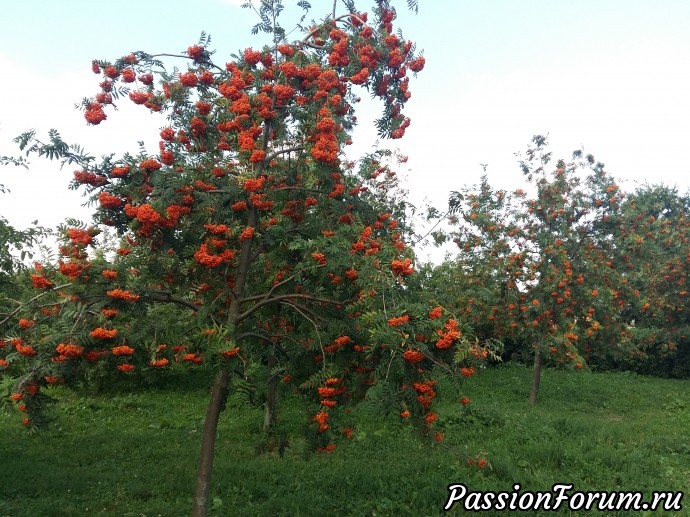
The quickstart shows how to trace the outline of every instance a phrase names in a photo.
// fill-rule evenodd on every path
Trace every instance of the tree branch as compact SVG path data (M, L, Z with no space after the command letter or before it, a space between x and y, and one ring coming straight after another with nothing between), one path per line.
M153 58L162 56L167 57L174 57L187 59L192 60L193 58L185 54L157 53L159 54L154 54L147 56ZM216 65L209 60L206 60L202 63L209 65L214 68L215 68L223 73L224 69Z
M308 317L302 310L303 308L306 312L310 312L308 309L301 307L296 304L285 301L280 302L296 310L303 317L310 322L311 322L314 327L319 342L319 346L321 350L323 369L324 373L326 370L326 355L323 348L323 345L319 331L319 327L315 320L318 318L314 317L314 320Z
M290 359L290 358L286 351L280 346L270 338L261 334L253 332L246 332L241 334L236 337L236 341L239 341L244 338L254 338L259 339L271 345L278 351L285 356L286 359ZM285 336L280 335L284 338Z
M286 284L293 280L297 275L292 275L286 279L272 286L270 290L266 294L260 295L256 295L248 297L243 298L239 301L242 303L250 301L259 300L265 299L271 296L275 290L281 286Z
M324 49L326 46L319 46L308 42L309 39L313 38L320 29L320 27L316 27L306 35L303 39L299 41L298 45L306 46L317 49ZM336 22L353 17L357 18L363 24L365 23L360 17L355 14L348 13L338 16L333 12L332 22ZM335 8L335 2L334 0L334 10Z
M265 158L266 161L269 161L275 158L281 154L288 153L296 151L300 151L304 150L304 146L294 146L287 148L283 149L274 151Z
M291 190L303 191L309 193L320 194L320 191L317 189L306 188L302 187L287 186L285 187L280 187L273 190L273 192L278 192L282 191Z
M50 291L46 291L39 294L35 296L29 300L25 303L18 306L17 308L7 315L7 317L0 321L0 325L4 324L20 311L23 307L32 303L36 300L46 295L51 291L61 289L68 287L72 285L71 281L70 283L65 284L51 288Z
M265 298L258 302L238 316L238 322L246 318L264 306L273 303L281 303L290 302L290 300L299 299L304 299L320 303L324 303L334 305L344 305L351 300L341 301L325 298L321 298L310 295L293 293L289 294L276 296L269 298Z
M305 41L306 42L302 42L301 45L303 47L313 48L314 49L321 50L325 49L325 46L321 46L307 42Z
M144 293L146 297L153 301L168 303L172 303L184 306L190 309L195 312L199 312L200 307L190 300L189 300L175 296L170 293L163 292L157 291L159 292L153 291L155 292Z
M416 245L425 239L432 233L434 229L438 226L450 215L450 211L447 211L447 212L441 215L439 219L424 235L419 237L413 244L413 246Z

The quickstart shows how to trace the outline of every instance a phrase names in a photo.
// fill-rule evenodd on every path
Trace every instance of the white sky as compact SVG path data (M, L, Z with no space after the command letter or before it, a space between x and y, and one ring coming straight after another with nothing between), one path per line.
M489 181L502 187L517 187L521 180L514 153L524 150L534 134L549 134L555 156L569 158L572 150L585 147L631 190L643 182L677 184L684 192L690 185L690 167L686 158L690 133L690 3L685 0L581 0L574 2L493 0L447 2L420 0L419 15L408 13L404 1L397 2L403 34L423 48L428 67L411 83L412 98L406 111L413 121L404 139L394 142L408 157L410 200L419 205L424 197L443 210L449 191L477 182L482 173L481 163L488 164ZM26 0L4 3L0 45L0 155L19 154L11 139L25 129L36 128L42 137L51 126L59 130L67 142L79 142L95 155L136 149L137 140L149 141L154 152L163 120L123 101L119 112L108 112L108 120L97 127L87 127L82 115L73 105L97 92L99 79L90 72L91 58L114 59L135 50L180 52L196 42L201 31L211 33L220 63L231 53L249 46L260 47L265 41L249 34L256 17L237 6L241 0L200 0L194 3L169 0L104 2L99 0L68 0L61 2ZM67 189L74 167L59 168L58 164L33 158L31 170L0 168L0 181L13 191L0 197L0 214L21 229L35 219L52 228L69 216L88 219L90 211L80 207L82 197ZM374 131L366 127L367 115L360 113L361 127L356 131L354 149L364 153L376 138ZM330 0L312 0L315 15L330 8Z

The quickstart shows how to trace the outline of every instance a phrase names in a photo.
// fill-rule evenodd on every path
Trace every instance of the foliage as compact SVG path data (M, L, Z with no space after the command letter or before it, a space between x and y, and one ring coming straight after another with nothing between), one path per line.
M22 280L21 273L25 267L25 261L32 258L36 248L45 236L49 233L48 229L38 226L36 220L30 228L22 230L17 229L4 217L0 214L0 326L10 317L17 308L18 300L21 296L22 286ZM13 165L27 167L27 162L22 158L0 156L0 166ZM0 183L0 195L8 194L10 190Z
M24 266L25 260L32 258L34 249L48 233L48 229L38 226L35 220L33 226L24 230L18 230L4 217L0 214L0 287L4 290L10 289L12 285L12 276ZM18 165L25 163L23 161L0 157L0 165L11 163ZM9 190L5 186L0 184L0 194L7 194ZM3 160L14 160L8 162Z
M0 215L0 286L9 286L12 274L22 268L25 260L30 259L33 255L32 247L38 244L41 238L46 235L47 230L41 227L35 226L29 228L25 230L18 230L11 225L8 220Z
M551 158L545 137L535 136L520 166L530 189L511 192L493 189L485 176L479 186L452 193L450 199L452 230L442 239L453 240L461 250L454 264L464 292L460 300L472 322L485 328L484 333L505 337L535 353L535 373L538 387L538 372L541 355L557 365L582 368L589 357L608 354L621 355L630 332L620 314L625 305L627 280L620 266L620 258L612 240L624 196L616 183L592 157L576 152L571 163L559 160L552 171L548 169Z
M690 222L688 215L690 200L687 195L679 195L676 189L660 185L645 185L632 193L622 207L620 228L616 235L616 245L623 254L626 273L633 295L626 309L625 320L631 322L632 340L636 343L635 354L616 364L633 368L641 372L664 376L690 377L690 332L688 310L688 298L690 290L687 284L688 270L690 263Z

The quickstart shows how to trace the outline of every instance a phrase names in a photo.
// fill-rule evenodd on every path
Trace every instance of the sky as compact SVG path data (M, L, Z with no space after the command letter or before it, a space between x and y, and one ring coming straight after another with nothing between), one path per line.
M419 14L408 12L405 0L397 0L397 25L426 57L426 67L411 83L412 96L405 113L413 119L404 139L393 142L409 159L403 172L413 205L429 203L444 210L450 191L478 183L485 163L490 183L504 189L523 186L515 154L525 150L534 134L548 134L555 157L568 159L576 148L595 155L629 192L645 182L677 185L682 193L690 186L690 166L687 160L690 120L690 4L687 0L560 0L459 0L455 1L419 0ZM113 60L135 50L154 52L182 52L197 41L202 30L211 35L218 62L232 59L228 55L250 46L260 48L266 41L249 33L257 15L239 7L243 0L164 0L104 2L100 0L12 0L3 2L3 27L0 37L0 155L19 155L13 137L32 127L43 137L51 127L58 130L66 141L78 143L97 156L135 150L142 139L154 153L164 119L123 101L101 126L89 126L74 105L98 92L99 78L91 73L90 64L93 58ZM0 196L0 214L20 229L35 221L53 228L70 216L88 221L91 214L79 192L67 190L74 168L34 157L29 170L0 166L0 182L12 191ZM365 103L351 153L366 153L376 139L374 103ZM315 18L331 10L331 0L311 0ZM370 8L371 1L362 1L362 11ZM284 0L288 7L297 0Z

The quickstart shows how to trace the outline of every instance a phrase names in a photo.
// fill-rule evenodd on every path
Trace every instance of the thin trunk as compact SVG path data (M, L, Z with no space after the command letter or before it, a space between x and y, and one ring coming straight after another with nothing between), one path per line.
M204 424L199 462L198 464L193 511L193 517L207 517L215 448L218 421L224 406L230 377L230 370L224 366L218 373L213 386ZM249 268L251 264L251 239L242 243L236 277L235 278L234 297L228 312L228 325L231 329L229 342L234 343L240 307L240 299L244 294ZM257 218L256 208L252 206L249 211L248 218L248 226L255 226Z
M538 400L541 373L542 359L541 353L538 348L535 352L532 382L529 400L529 404L536 404Z
M277 417L277 402L276 398L277 394L277 376L269 376L267 386L267 398L265 410L264 425L264 432L267 433L274 427ZM273 353L269 356L268 365L269 374L275 367L277 363L274 353Z
M200 454L197 470L196 484L194 500L193 517L206 517L208 513L208 504L210 491L218 423L226 398L229 379L229 372L227 368L223 368L218 373L212 388L211 395L204 423Z
M207 517L208 511L218 421L224 406L231 372L224 366L218 373L213 386L204 424L199 462L198 464L193 511L193 517ZM241 300L244 295L252 259L252 238L241 243L233 290L233 299L228 311L228 326L231 330L230 334L233 339L229 341L234 344L234 338L237 334L241 304ZM247 217L247 227L253 227L257 226L258 216L257 208L251 204ZM263 138L263 151L267 149L271 123L267 120L264 125ZM263 171L264 165L261 161L254 166L255 177L259 177Z

